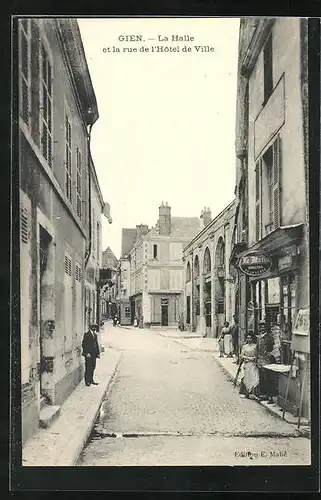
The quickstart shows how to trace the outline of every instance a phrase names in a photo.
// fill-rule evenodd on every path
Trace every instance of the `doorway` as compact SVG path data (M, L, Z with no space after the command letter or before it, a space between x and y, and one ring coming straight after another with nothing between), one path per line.
M39 289L40 307L40 333L39 337L40 371L40 392L41 396L44 396L44 374L47 370L47 367L44 349L44 343L48 333L47 331L48 325L47 326L48 312L48 305L50 308L50 295L48 292L48 270L49 250L52 239L49 233L40 225L39 228L39 245L40 285Z
M162 303L161 308L161 320L162 326L168 326L168 305L163 305Z

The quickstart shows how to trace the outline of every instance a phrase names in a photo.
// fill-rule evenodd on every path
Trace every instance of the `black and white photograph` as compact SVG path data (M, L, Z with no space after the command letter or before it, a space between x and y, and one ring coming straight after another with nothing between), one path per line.
M292 17L144 17L17 17L17 84L19 183L20 321L19 342L22 467L76 467L83 472L88 467L169 466L311 466L311 415L309 205L309 135L308 18Z

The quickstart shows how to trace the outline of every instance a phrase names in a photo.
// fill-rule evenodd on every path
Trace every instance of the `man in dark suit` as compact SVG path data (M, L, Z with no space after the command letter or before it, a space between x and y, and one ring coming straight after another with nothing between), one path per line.
M83 351L82 354L85 358L85 382L86 386L94 385L98 385L98 383L94 381L93 376L96 365L96 359L100 358L100 354L98 340L96 331L98 328L96 324L91 324L89 327L89 331L85 332L82 343L82 347Z

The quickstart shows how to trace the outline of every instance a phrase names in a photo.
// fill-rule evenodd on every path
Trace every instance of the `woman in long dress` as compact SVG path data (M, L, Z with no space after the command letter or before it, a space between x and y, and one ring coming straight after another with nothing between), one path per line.
M224 352L227 357L232 357L233 353L233 349L232 338L231 329L229 325L229 322L226 321L222 330L223 332L224 330Z
M244 375L241 381L239 393L247 398L251 395L258 396L259 382L259 372L256 364L257 352L256 337L252 331L247 334L246 338L246 342L242 348L241 353L241 363L243 360L243 367Z

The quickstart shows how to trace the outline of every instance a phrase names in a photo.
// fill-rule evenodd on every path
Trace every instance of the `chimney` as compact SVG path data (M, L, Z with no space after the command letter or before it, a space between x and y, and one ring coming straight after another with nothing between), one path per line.
M205 227L211 222L212 218L211 213L211 209L208 207L204 207L204 208L201 213L200 217L201 221L201 227L203 228Z
M165 205L162 201L162 203L159 208L159 234L162 235L170 235L171 233L171 208L166 201Z
M143 236L148 233L149 229L148 225L140 224L141 225L136 225L136 240L137 240Z

